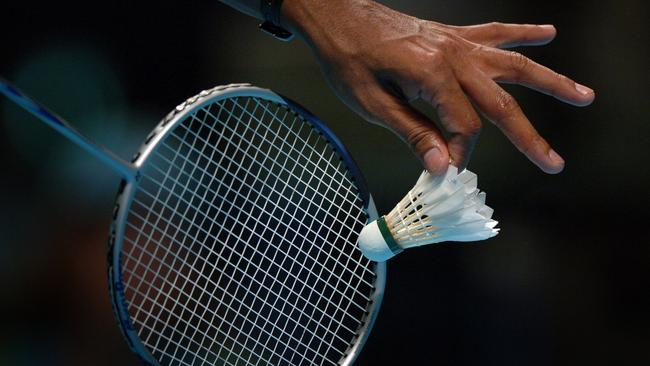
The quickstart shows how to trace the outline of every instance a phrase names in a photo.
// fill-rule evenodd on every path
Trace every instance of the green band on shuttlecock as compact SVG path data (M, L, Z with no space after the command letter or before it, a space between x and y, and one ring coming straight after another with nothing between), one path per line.
M377 225L381 233L384 240L390 249L394 254L398 254L403 251L403 248L397 244L390 231L388 227L384 216L381 216L377 221Z

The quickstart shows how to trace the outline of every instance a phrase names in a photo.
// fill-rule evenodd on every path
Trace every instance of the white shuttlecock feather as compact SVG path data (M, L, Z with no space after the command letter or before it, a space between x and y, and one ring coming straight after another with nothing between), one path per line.
M486 194L477 189L477 175L465 169L459 174L457 168L450 165L445 175L434 177L424 170L415 185L390 213L368 224L361 232L358 243L361 250L368 259L375 261L385 261L407 248L447 241L475 241L487 239L498 234L497 221L492 220L493 209L485 205Z

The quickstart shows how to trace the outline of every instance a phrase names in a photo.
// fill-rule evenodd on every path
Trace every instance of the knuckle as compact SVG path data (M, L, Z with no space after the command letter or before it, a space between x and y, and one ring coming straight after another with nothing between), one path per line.
M516 100L508 93L504 90L500 90L497 94L496 99L496 103L498 110L502 116L510 114L519 110L519 106Z
M442 23L430 20L426 20L423 24L424 24L424 29L442 29L453 30L457 28L455 26Z
M446 34L442 35L440 35L437 40L437 44L441 49L445 50L449 50L455 46L455 41L450 35Z
M525 56L524 55L514 51L509 51L509 56L511 67L512 69L517 71L522 72L526 71L530 65L530 59Z
M461 129L460 132L463 135L469 137L474 137L478 136L481 132L482 128L482 125L480 119L472 119L468 121L467 121Z
M503 23L499 22L489 22L488 25L489 29L495 34L500 32L501 31L503 27Z
M557 73L556 72L558 82L572 88L575 88L575 81L564 75Z
M550 78L552 81L548 88L548 92L552 95L557 96L563 94L567 89L571 90L575 88L574 81L567 77L559 73L555 72Z
M567 83L571 81L568 77L559 73L555 72L555 78L557 82L562 83Z
M516 139L516 143L520 146L520 151L524 154L528 156L532 155L544 145L547 143L545 141L538 133L520 136Z
M436 50L430 51L425 51L423 57L425 61L430 67L430 68L434 70L438 70L442 69L446 67L446 59L442 51Z
M557 95L565 86L572 86L572 81L567 77L563 75L556 72L555 72L554 76L555 82L551 84L550 91L553 95Z
M436 145L437 139L436 135L430 130L424 127L416 127L409 131L406 136L407 143L418 153L422 153L428 150L432 146Z
M480 134L482 130L482 122L478 116L468 116L468 118L462 121L458 121L451 126L448 127L448 131L449 133L465 140L472 140Z
M451 32L448 32L439 38L439 46L444 52L445 56L449 55L453 58L457 58L459 56L469 48L469 45L465 39L458 35Z

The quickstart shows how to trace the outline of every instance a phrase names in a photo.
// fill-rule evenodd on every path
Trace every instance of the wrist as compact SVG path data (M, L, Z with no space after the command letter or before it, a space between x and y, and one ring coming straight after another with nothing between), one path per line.
M363 10L375 2L368 0L284 0L281 9L281 26L293 33L311 45L317 39L326 37L338 32L347 24L354 22L356 17L363 14ZM354 13L355 17L351 16Z

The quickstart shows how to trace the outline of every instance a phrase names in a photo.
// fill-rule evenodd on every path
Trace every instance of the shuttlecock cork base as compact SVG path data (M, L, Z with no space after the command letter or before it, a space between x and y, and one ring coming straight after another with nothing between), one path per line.
M383 216L367 225L361 232L358 243L360 249L368 259L379 262L388 260L405 249L417 246L447 241L475 241L487 239L498 234L497 221L491 219L494 210L485 205L485 194L477 189L477 176L466 169L459 173L456 167L450 165L445 175L434 177L424 170L415 185L388 215Z

